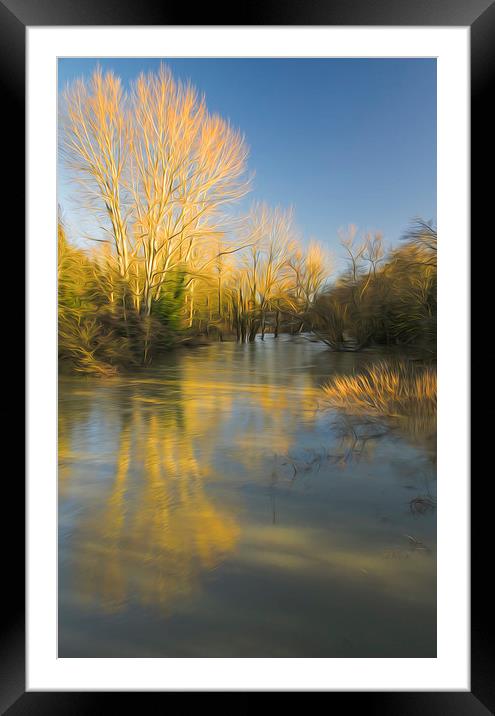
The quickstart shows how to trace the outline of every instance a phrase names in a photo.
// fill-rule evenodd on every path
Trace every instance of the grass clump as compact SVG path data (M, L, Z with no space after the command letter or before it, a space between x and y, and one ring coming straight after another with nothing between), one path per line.
M431 366L417 366L407 361L399 361L393 364L382 362L376 363L355 376L337 376L323 387L325 399L331 406L352 412L377 414L389 417L400 417L418 415L435 417L436 413L437 391L437 382L436 369Z

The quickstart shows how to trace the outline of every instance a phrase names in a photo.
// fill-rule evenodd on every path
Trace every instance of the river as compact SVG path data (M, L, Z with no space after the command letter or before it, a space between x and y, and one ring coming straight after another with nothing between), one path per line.
M356 420L322 406L320 387L333 373L350 373L377 357L367 353L334 353L305 337L269 336L250 345L220 343L173 352L144 373L107 379L61 377L59 384L59 608L59 657L436 657L436 565L435 458L431 446L414 432Z

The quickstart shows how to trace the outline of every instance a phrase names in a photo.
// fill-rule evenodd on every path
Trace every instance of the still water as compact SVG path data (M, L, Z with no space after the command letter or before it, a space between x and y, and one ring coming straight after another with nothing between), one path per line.
M320 344L282 336L248 345L221 343L177 352L144 373L110 379L60 378L59 392L59 657L436 657L436 561L435 460L432 445L415 432L355 420L322 407L319 388L332 374L353 372L374 358L368 354L333 354Z

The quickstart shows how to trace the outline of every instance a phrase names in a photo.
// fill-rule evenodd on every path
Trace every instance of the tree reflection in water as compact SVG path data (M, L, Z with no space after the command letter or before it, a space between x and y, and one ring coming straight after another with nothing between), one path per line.
M240 533L234 510L218 506L207 493L207 483L215 478L215 442L225 422L231 418L233 395L241 395L248 405L257 405L256 419L246 419L232 435L230 441L238 462L251 469L275 449L282 451L288 448L299 417L288 408L291 399L307 400L305 421L314 419L313 403L317 391L309 381L293 390L250 380L233 384L199 376L187 359L182 366L179 391L172 402L170 396L177 388L178 380L132 379L133 392L131 411L119 378L98 386L103 395L97 407L85 401L84 390L79 390L66 401L61 401L59 413L59 465L60 499L65 497L71 478L71 466L89 457L73 446L91 443L87 434L91 424L99 424L104 432L112 435L116 450L112 476L104 492L99 488L101 501L85 511L76 528L77 536L72 542L73 588L81 601L109 612L119 612L131 601L146 605L155 605L166 610L201 589L201 575L210 572L235 549ZM212 422L205 418L210 413L216 416ZM71 404L77 398L77 411Z
M59 632L61 656L341 656L345 638L353 642L344 656L435 655L435 547L434 462L422 441L421 425L406 435L407 420L397 426L317 409L321 386L333 371L348 372L365 357L335 355L302 339L287 345L284 338L250 346L220 345L183 353L153 371L103 380L61 380L59 416ZM421 550L407 535L428 547Z

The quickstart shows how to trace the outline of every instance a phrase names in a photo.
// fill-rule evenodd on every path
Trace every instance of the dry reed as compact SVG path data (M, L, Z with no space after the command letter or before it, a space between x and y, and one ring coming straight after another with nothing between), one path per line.
M380 362L371 366L354 376L336 376L323 389L326 401L333 407L360 413L373 413L393 417L402 417L417 413L426 416L436 416L437 385L436 368L429 366L418 367L406 361L400 361L393 364Z

